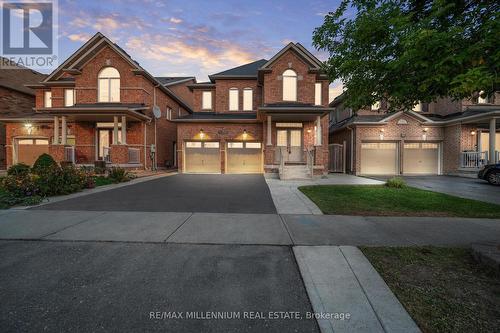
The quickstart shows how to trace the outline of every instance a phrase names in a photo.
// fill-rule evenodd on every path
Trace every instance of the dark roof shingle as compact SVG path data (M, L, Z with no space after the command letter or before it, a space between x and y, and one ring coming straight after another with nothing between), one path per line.
M27 87L24 85L31 84L36 84L45 79L46 75L37 72L28 68L18 66L14 63L9 61L5 58L0 58L1 63L3 64L7 62L11 64L7 67L0 67L0 86L13 90L26 94L34 96L35 93L33 89Z
M210 77L233 76L253 76L257 77L258 71L267 61L266 59L262 59L253 62L236 67L208 76Z

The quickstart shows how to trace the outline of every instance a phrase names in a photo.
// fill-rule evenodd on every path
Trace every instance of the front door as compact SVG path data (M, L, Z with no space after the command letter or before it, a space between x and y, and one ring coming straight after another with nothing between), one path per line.
M106 160L106 158L109 158L109 149L110 147L113 143L113 129L104 128L104 129L100 128L102 129L98 129L98 137L97 135L98 142L98 159L101 160ZM118 141L121 142L121 132L119 129L118 134Z
M285 161L292 162L302 162L302 130L296 129L281 129L277 131L277 146L281 149L286 150L284 154Z

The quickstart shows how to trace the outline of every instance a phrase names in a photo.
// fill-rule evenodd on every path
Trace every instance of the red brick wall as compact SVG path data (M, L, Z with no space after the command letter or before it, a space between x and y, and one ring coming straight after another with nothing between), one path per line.
M262 124L248 123L248 124L208 123L203 123L191 124L183 123L178 125L178 151L179 171L183 171L183 158L182 153L185 141L193 140L196 141L200 141L200 129L203 129L204 136L203 141L220 141L221 159L221 169L224 174L225 170L225 150L226 142L231 141L243 141L243 133L245 129L247 133L246 141L252 141L263 142Z
M264 94L263 103L267 104L283 102L283 96L282 89L283 81L279 79L285 70L290 69L294 70L298 74L297 89L297 102L314 104L315 93L316 74L309 73L309 65L292 51L290 49L272 64L272 72L264 74ZM328 106L328 81L322 81L323 85L322 96L322 101L324 106Z
M195 88L197 89L193 89L193 111L196 112L206 111L209 112L215 112L216 94L216 89L214 88ZM203 91L211 91L212 93L212 108L209 110L203 110L202 107L202 95Z
M191 107L193 106L193 92L186 86L194 83L194 79L189 81L178 84L170 86L168 86L168 90L169 89L173 92Z

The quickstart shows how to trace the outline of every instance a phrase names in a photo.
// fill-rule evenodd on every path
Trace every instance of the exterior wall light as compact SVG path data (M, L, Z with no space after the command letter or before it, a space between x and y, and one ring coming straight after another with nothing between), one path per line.
M26 123L24 126L26 129L28 133L29 134L31 135L33 129L33 125L30 123Z
M473 136L477 135L476 134L476 130L475 132L474 130L469 133Z
M379 136L380 140L384 140L384 137L385 129L380 129L380 133Z
M242 137L243 137L243 140L246 140L248 136L246 129L244 129Z
M424 128L423 131L422 138L424 141L428 138L427 137L428 128Z
M203 129L200 129L199 135L201 140L202 139L203 139L205 135Z

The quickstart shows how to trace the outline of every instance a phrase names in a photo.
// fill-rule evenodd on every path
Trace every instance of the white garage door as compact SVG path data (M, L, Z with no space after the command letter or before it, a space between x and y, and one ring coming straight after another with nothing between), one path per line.
M18 139L16 143L17 149L17 163L23 163L29 165L33 165L39 156L45 153L49 154L49 145L47 139Z
M414 143L404 143L403 160L403 174L439 174L439 143L416 142Z
M185 173L220 173L221 171L219 142L185 142Z
M361 174L372 175L391 175L398 174L397 144L389 142L375 142L371 143L361 143Z
M257 142L228 142L226 151L227 161L227 173L262 173L262 150L261 143Z

